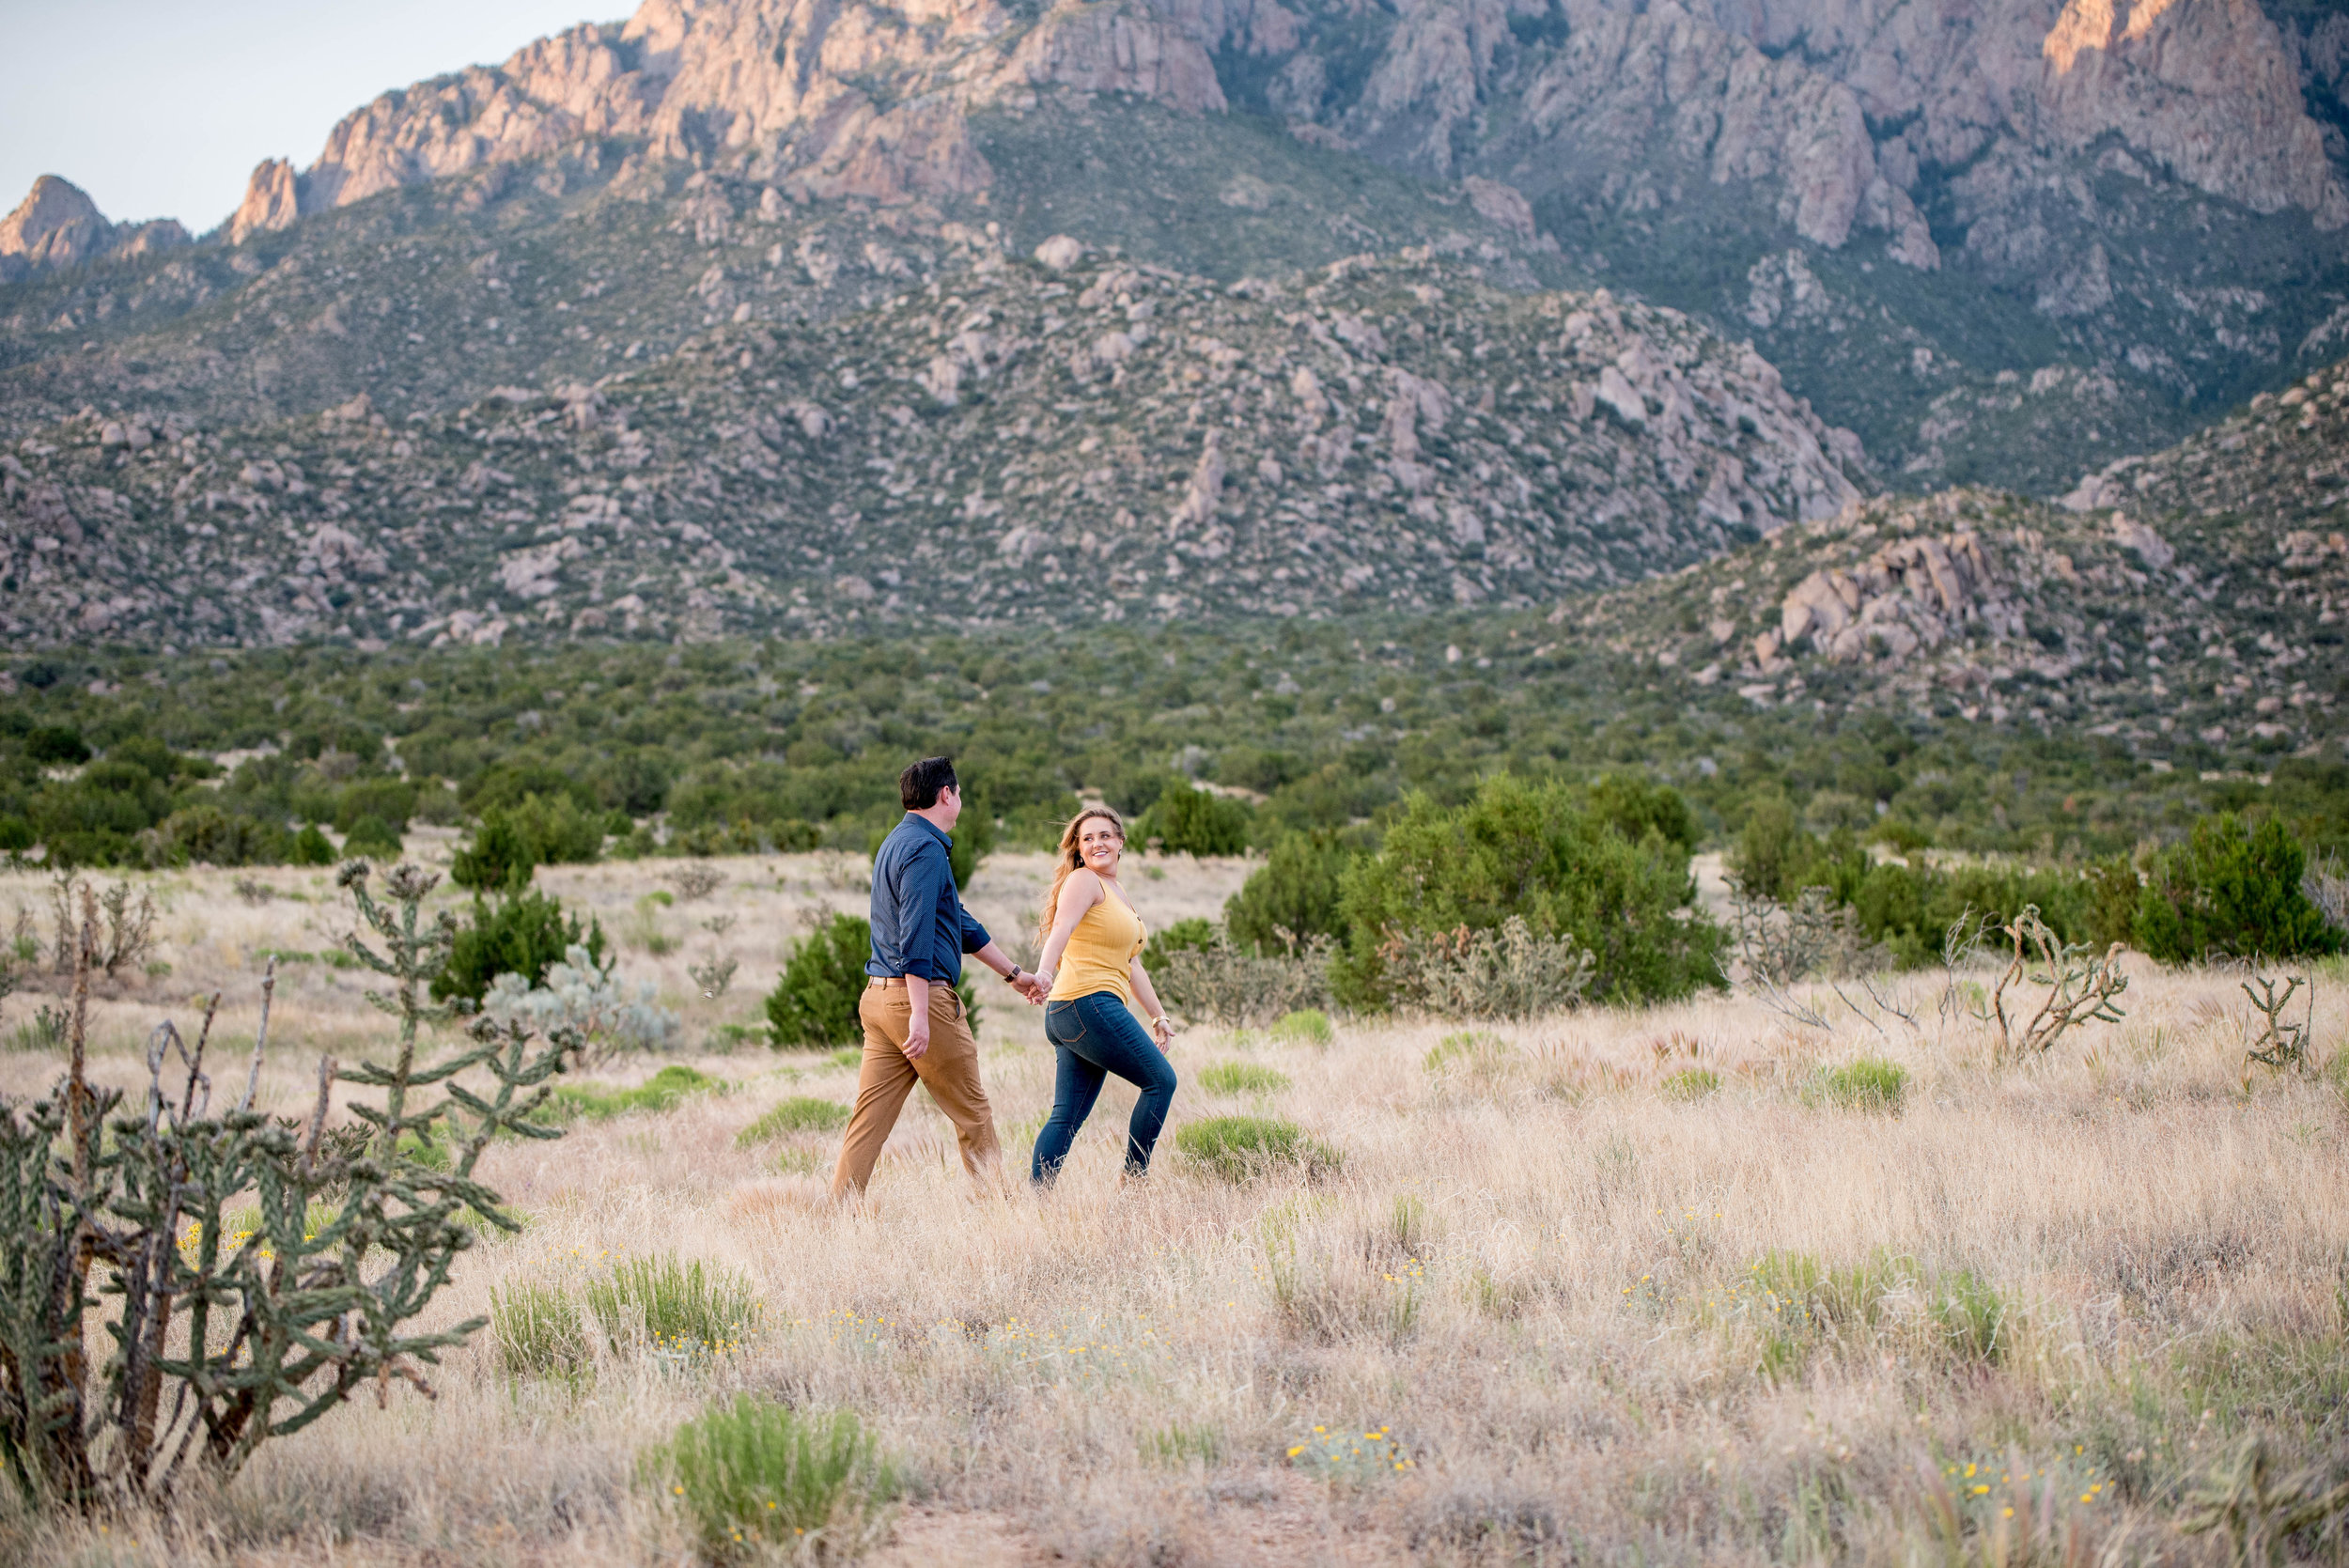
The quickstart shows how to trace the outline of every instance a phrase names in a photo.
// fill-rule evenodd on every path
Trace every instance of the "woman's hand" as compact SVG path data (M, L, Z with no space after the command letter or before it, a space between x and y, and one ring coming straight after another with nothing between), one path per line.
M1154 1040L1162 1052L1168 1048L1174 1032L1171 1018L1163 1014L1152 1018L1151 1028Z

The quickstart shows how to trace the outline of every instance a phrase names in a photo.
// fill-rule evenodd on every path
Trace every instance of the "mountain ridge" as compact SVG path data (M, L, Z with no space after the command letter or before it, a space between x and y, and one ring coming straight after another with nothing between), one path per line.
M275 644L319 636L495 642L511 635L829 633L881 617L951 625L1044 615L1317 613L1367 605L1528 604L1565 588L1626 582L1848 504L1863 455L1785 390L1767 362L1675 313L1609 295L1501 290L1480 260L1423 250L1230 286L1096 254L1066 236L1014 262L989 236L957 229L949 269L869 308L780 332L729 318L646 368L548 389L511 387L453 411L389 422L363 396L319 415L224 431L88 414L48 428L0 458L1 630L31 640ZM838 266L829 250L807 245L801 267Z
M1332 0L1112 0L1102 4L819 7L788 0L692 6L650 0L625 23L583 24L483 66L380 96L343 119L309 167L267 162L220 240L236 250L432 186L490 216L581 179L678 185L687 170L733 189L728 213L688 216L696 232L739 222L750 203L874 205L975 226L1019 208L1018 249L1075 225L1042 210L1064 170L1050 154L1016 169L994 151L1005 131L1122 116L1125 134L1213 140L1246 162L1224 181L1173 195L1182 225L1154 224L1143 202L1082 233L1147 261L1230 277L1198 230L1250 208L1306 153L1330 161L1315 179L1346 180L1347 155L1397 171L1411 202L1460 201L1475 210L1469 230L1519 251L1531 282L1626 290L1746 334L1830 421L1856 429L1886 471L1919 488L1970 481L2055 494L2122 452L2158 449L2220 411L2322 364L2349 318L2349 138L2341 106L2349 18L2291 0L1992 0L1881 8L1847 1L1431 0L1361 14ZM1438 238L1371 221L1376 237L1288 258L1304 265ZM364 391L386 404L401 378L387 368L322 389L315 408ZM17 355L78 353L86 334L42 343L18 327ZM1199 127L1254 118L1272 133Z

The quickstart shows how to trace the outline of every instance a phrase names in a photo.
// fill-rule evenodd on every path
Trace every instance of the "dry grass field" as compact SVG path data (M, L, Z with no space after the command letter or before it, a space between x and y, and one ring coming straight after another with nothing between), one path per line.
M486 1170L529 1224L468 1254L436 1317L487 1314L493 1288L588 1279L614 1258L677 1253L746 1276L762 1310L737 1347L679 1362L609 1353L569 1379L507 1375L488 1330L443 1360L435 1402L401 1388L265 1448L234 1483L179 1514L55 1525L0 1513L0 1560L36 1564L684 1562L692 1539L639 1457L716 1397L744 1389L869 1421L907 1483L903 1501L836 1550L887 1563L2226 1561L2226 1537L2182 1533L2183 1499L2263 1433L2283 1471L2349 1453L2348 984L2321 977L2312 1018L2327 1072L2246 1071L2247 1001L2228 973L2163 974L2134 959L2125 1022L2079 1031L2041 1060L1998 1064L1981 1026L1937 1016L1940 975L1896 978L1886 994L1916 1021L1827 998L1832 1028L1803 1027L1742 996L1642 1012L1595 1010L1461 1038L1455 1025L1340 1021L1328 1044L1192 1029L1176 1039L1176 1125L1216 1113L1282 1115L1343 1154L1337 1172L1219 1181L1166 1143L1146 1184L1117 1181L1128 1091L1112 1082L1053 1193L1027 1189L1025 1153L1051 1095L1039 1017L989 983L980 1038L1013 1179L974 1195L957 1168L951 1127L917 1094L860 1212L827 1207L830 1138L804 1133L746 1150L736 1134L786 1095L848 1100L854 1066L740 1038L808 909L863 906L858 863L802 855L716 862L726 881L707 896L641 906L675 862L542 870L540 881L620 938L625 976L655 980L685 1021L683 1060L723 1084L665 1110L582 1124L558 1142L499 1146ZM251 1038L262 952L322 954L350 923L328 873L273 871L267 902L239 897L226 872L157 877L167 974L134 981L94 1004L95 1077L136 1084L146 1030L219 988L226 1039ZM351 1061L387 1034L351 970L283 961L264 1099L296 1112L322 1049ZM1246 867L1180 862L1131 879L1152 923L1215 911ZM984 867L972 902L1006 937L1034 908L1043 858L1002 855ZM1897 1105L1852 1103L1823 1072L1870 1056L1906 1070ZM0 1053L0 1092L21 1096L55 1079L54 1054ZM726 995L706 999L685 971L723 950L742 965ZM42 881L0 877L0 905L46 908ZM53 996L21 992L0 1011L0 1041ZM623 1061L576 1076L633 1084L665 1063ZM2292 1549L2342 1561L2341 1525Z

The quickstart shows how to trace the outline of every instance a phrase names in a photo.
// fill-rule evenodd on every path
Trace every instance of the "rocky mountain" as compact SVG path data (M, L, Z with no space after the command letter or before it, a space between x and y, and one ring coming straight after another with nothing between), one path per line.
M1228 286L1096 253L1063 236L1017 259L983 233L957 229L926 284L787 333L726 316L658 363L546 392L517 386L451 411L389 419L364 396L312 416L219 431L97 412L49 427L0 458L0 630L12 640L265 644L320 638L490 643L521 636L828 633L900 619L964 628L1038 618L1324 613L1345 608L1519 605L1693 562L1856 501L1857 442L1819 422L1758 355L1674 313L1608 294L1501 289L1479 259L1417 251ZM796 263L812 275L874 262L836 249L854 230L803 239Z
M962 232L995 233L1022 255L1056 232L1130 237L1132 251L1227 281L1421 245L1487 256L1495 279L1521 288L1571 280L1555 257L1478 213L1462 195L1362 161L1315 150L1247 116L1190 115L1143 102L1076 99L982 126L997 193L962 223L928 201L790 200L772 183L584 142L530 164L500 164L394 190L227 244L224 234L166 257L48 272L0 293L0 433L28 431L91 407L219 427L314 411L365 393L388 415L455 407L504 385L588 380L662 356L708 326L739 319L788 329L928 283Z
M2349 125L2341 107L2349 19L2312 0L1398 0L1392 8L1335 0L941 0L904 8L783 0L649 0L626 23L575 27L506 60L388 94L346 117L310 165L268 162L215 242L177 257L102 263L0 287L0 421L13 428L138 399L215 421L309 411L366 391L381 408L449 407L497 383L601 373L633 341L650 354L702 325L701 274L717 265L740 294L762 252L812 218L893 219L921 235L994 223L1021 254L1055 232L1219 281L1458 237L1502 249L1517 287L1610 286L1745 335L1828 421L1857 430L1885 473L1916 489L1972 479L2051 494L2119 453L2149 450L2333 357L2349 327ZM576 292L517 288L493 310L457 272L527 252L545 277L579 252L610 303L583 319ZM872 289L795 303L820 316ZM461 358L443 348L449 333L488 340Z
M38 179L26 197L0 224L0 284L14 282L44 271L78 268L96 260L144 256L188 244L188 237L179 222L167 219L120 225L107 221L84 191L53 175Z
M2330 366L2162 453L2115 463L2053 505L1965 488L1926 498L1875 497L1662 581L1559 611L1560 622L1698 689L1734 690L1756 707L1879 708L1926 721L2022 725L2101 737L2152 757L2332 753L2349 742L2349 362Z

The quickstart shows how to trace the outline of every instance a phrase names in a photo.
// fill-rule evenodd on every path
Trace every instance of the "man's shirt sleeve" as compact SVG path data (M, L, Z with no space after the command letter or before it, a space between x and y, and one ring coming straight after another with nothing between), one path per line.
M986 928L977 922L960 901L957 889L956 896L956 908L960 928L960 951L965 954L976 953L988 944L991 939Z

